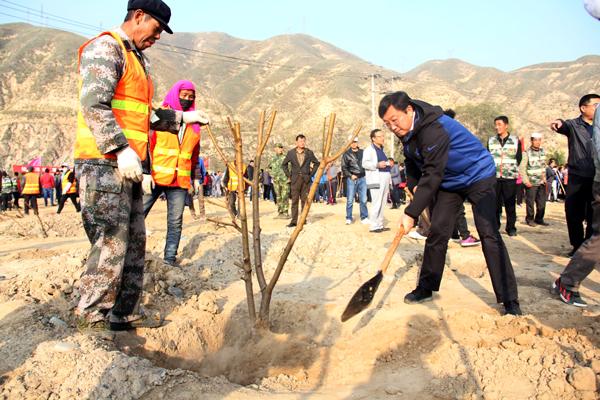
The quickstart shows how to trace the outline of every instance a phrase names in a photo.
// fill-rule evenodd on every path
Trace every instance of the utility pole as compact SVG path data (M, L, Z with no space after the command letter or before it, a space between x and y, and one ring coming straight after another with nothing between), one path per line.
M371 108L372 124L371 129L375 129L375 78L376 74L374 73L372 74L371 75Z

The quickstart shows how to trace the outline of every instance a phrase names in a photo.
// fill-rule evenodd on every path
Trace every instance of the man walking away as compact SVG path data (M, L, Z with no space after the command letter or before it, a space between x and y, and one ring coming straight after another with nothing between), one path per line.
M361 223L365 224L369 223L368 219L367 198L367 190L365 174L365 170L362 166L363 150L359 148L358 141L356 137L351 144L350 148L343 154L341 165L343 176L346 180L346 224L351 224L353 221L353 206L356 194L358 194L359 204L359 215Z
M384 227L384 210L387 200L391 181L390 170L390 164L383 148L385 137L384 133L379 129L373 129L370 135L372 144L364 150L363 156L362 165L365 170L367 187L371 191L372 200L371 207L369 211L370 232L375 233L379 233L390 229Z
M539 132L535 132L531 134L531 145L527 151L523 154L523 158L520 167L520 174L523 180L523 184L526 188L526 224L533 227L537 225L549 226L544 220L546 200L546 174L545 153L543 148L541 148L542 136Z
M22 191L22 196L23 194L25 204L24 209L24 214L29 214L29 210L31 207L34 211L34 215L38 215L38 208L37 199L41 192L41 188L40 177L38 173L34 172L34 168L30 166L27 173L25 174L24 183Z
M288 151L282 163L283 171L291 184L292 217L288 227L296 227L298 219L298 202L300 201L302 205L302 209L304 209L306 202L312 176L314 175L317 170L319 165L319 161L311 150L306 147L306 137L302 134L296 135L296 147Z
M48 205L48 200L50 200L51 206L55 206L54 199L54 192L53 194L55 184L53 175L50 172L48 168L46 168L44 173L41 177L40 180L42 187L42 191L44 202L45 207L49 206Z
M231 211L235 217L239 217L239 213L237 205L237 193L238 185L242 185L245 190L245 184L244 179L239 179L238 177L237 170L227 166L225 174L223 178L223 184L227 191L227 196L228 206ZM243 177L248 179L247 166L243 164ZM234 159L234 165L237 165L237 161Z
M565 201L565 211L570 243L573 247L568 256L572 256L586 238L590 238L592 234L592 204L593 197L592 192L593 180L595 172L594 162L592 156L592 137L593 129L592 124L597 104L600 103L600 95L594 94L587 94L580 99L579 106L580 116L575 119L566 120L558 119L554 120L550 126L552 130L566 136L568 140L568 147L569 183ZM587 222L584 234L583 222Z

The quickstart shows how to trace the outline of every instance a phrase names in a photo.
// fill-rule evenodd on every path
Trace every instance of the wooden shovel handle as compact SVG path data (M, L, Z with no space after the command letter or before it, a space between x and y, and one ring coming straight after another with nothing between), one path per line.
M393 240L388 249L384 259L380 267L381 272L385 274L385 273L396 250L401 240L405 233L403 225L401 226L395 236Z
M430 225L430 220L428 210L428 208L427 208L422 211L421 216L427 225ZM406 187L405 186L404 190L406 194L410 201L414 200L413 199L413 195L411 191Z

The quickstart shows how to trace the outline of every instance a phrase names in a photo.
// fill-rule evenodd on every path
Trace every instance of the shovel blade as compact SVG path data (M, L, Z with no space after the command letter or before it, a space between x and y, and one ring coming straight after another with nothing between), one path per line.
M365 309L370 305L379 286L383 278L383 274L380 270L375 276L361 286L355 293L349 302L341 317L341 321L344 322Z

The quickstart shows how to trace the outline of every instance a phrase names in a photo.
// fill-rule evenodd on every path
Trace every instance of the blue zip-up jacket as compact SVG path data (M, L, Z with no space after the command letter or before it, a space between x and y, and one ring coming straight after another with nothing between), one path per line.
M405 210L406 214L416 219L425 208L429 206L438 190L455 191L465 188L481 180L495 176L495 165L491 155L474 135L470 131L457 121L445 115L441 107L432 105L418 100L411 100L411 104L416 111L414 129L401 139L403 144L408 187L412 189L418 184L418 188L413 200Z

